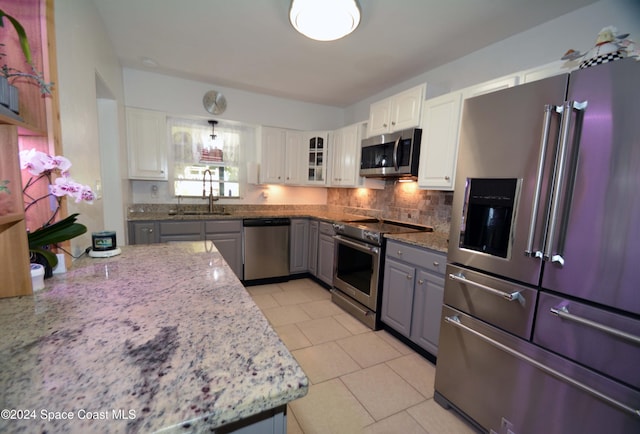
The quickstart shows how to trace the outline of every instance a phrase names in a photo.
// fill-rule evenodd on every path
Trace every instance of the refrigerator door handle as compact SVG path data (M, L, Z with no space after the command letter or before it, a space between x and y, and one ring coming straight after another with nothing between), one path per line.
M603 401L616 408L632 415L636 417L640 417L640 409L636 409L607 395L550 367L492 338L487 336L476 330L462 323L458 316L445 316L443 319L445 323L449 324L473 335L485 342L506 353L535 367L545 373L571 385Z
M546 164L546 158L549 141L551 121L553 112L562 113L562 107L548 104L544 108L544 120L540 146L540 150L536 180L534 196L532 207L531 217L526 247L525 251L525 255L529 257L542 258L543 254L541 250L537 249L535 251L533 246L535 238L535 234L537 225L537 218L539 213L540 201L544 171ZM541 244L544 245L544 239Z
M596 329L613 336L630 342L640 346L640 337L600 323L570 313L567 306L560 306L558 307L549 309L551 313L557 316L561 319L570 321L587 326L588 327Z
M522 305L524 305L526 301L519 291L512 292L512 293L501 291L485 285L467 279L462 273L454 274L451 273L447 276L452 280L453 280L467 284L502 298L508 301L518 301Z
M545 238L546 242L543 255L543 260L553 262L564 266L564 258L561 253L553 253L559 219L561 190L566 176L565 174L568 163L568 155L569 141L572 123L572 116L573 110L584 111L587 106L587 102L582 102L568 101L564 103L562 111L562 119L560 127L560 142L558 150L558 159L553 179L553 188L551 209L547 231Z

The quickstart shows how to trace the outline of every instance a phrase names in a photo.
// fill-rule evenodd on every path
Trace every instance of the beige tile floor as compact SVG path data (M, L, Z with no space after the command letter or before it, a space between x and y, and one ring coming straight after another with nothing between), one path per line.
M327 290L308 278L282 283L248 287L248 291L308 376L311 384L308 395L289 404L287 418L287 433L292 434L349 434L353 433L376 434L424 434L470 434L475 432L463 419L439 406L433 399L435 366L384 330L373 332L330 301L330 294Z

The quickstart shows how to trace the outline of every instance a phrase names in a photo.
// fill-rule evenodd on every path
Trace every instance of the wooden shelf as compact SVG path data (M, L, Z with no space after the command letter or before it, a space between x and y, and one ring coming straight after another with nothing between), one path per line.
M28 245L26 227L24 219L24 210L18 151L18 127L14 125L0 125L0 153L2 157L0 164L0 181L8 181L7 187L10 193L0 192L11 200L4 199L4 210L9 209L8 213L0 216L0 273L3 277L3 281L0 285L0 298L32 294Z

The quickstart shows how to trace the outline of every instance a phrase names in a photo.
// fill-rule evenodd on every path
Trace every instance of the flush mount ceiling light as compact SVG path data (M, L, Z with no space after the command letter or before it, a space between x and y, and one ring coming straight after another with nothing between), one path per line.
M289 15L290 21L296 30L309 38L320 41L330 41L339 39L351 33L358 27L360 20L360 11L357 0L292 0Z

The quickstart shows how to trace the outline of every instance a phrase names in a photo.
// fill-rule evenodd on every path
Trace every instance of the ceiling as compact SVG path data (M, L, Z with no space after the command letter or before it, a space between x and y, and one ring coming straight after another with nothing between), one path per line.
M290 0L94 0L107 29L116 53L123 66L275 96L340 107L351 105L401 82L561 15L595 2L589 0L359 0L362 12L361 23L354 33L341 40L330 42L312 41L297 33L287 20ZM145 65L144 59L151 59L157 66Z

